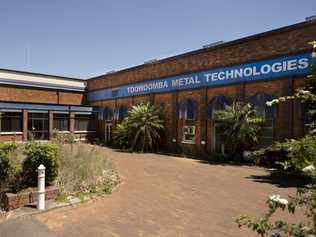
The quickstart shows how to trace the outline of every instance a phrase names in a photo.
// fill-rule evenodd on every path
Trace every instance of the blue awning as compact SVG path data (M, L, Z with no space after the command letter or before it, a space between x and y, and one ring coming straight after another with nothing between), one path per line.
M6 109L11 110L20 110L25 109L23 110L50 111L69 111L78 112L91 113L96 112L95 108L90 106L85 106L65 105L59 105L41 104L21 103L0 102L0 109L2 110Z

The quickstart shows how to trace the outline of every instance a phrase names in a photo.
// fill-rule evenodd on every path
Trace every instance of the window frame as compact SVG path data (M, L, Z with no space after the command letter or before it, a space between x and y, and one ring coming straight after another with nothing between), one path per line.
M182 135L182 143L191 144L195 144L196 134L196 126L194 125L185 125L183 126ZM190 136L194 136L190 139L187 139L186 135L187 137L188 135Z
M75 132L88 132L95 131L95 123L94 123L90 121L95 119L95 115L93 114L86 114L76 113L74 119L74 128ZM84 127L83 129L80 125L81 122L82 124L83 120L87 122L87 123Z
M0 111L0 134L18 134L23 132L23 113L20 111ZM7 129L3 130L3 127L11 127L10 128L8 131ZM5 121L9 122L4 126L3 122ZM5 114L12 114L9 116L2 116ZM17 122L18 123L13 123L13 121ZM19 124L19 126L13 126L16 125ZM19 127L17 128L12 128L14 127ZM11 115L14 114L15 114L15 116ZM10 120L7 120L8 119Z
M54 113L53 116L53 128L54 130L58 130L60 132L70 131L70 117L69 113ZM55 123L59 123L58 125L60 125L60 123L61 122L63 123L61 127L63 127L62 129L58 128L60 127L55 125L57 124ZM66 127L65 125L65 121L67 121L66 123Z

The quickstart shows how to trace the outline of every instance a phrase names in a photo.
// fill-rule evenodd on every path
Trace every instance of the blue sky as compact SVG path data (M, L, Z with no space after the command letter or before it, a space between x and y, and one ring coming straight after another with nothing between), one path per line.
M266 0L262 1L248 0L190 0L94 0L0 0L0 68L20 70L82 78L87 78L104 73L111 70L117 70L141 64L145 61L155 58L162 58L201 48L205 44L221 40L227 41L292 24L303 21L307 16L316 15L316 0Z

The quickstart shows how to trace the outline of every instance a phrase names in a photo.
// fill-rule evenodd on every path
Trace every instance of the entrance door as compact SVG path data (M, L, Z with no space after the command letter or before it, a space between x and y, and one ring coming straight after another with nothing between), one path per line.
M104 133L105 137L105 142L107 142L111 140L112 132L112 123L106 123L105 126L105 135Z
M48 138L48 127L49 129L48 122L48 113L28 113L28 129L29 133L31 133L34 139L39 140L47 140Z
M225 154L225 145L223 135L217 128L216 122L215 124L214 122L213 129L213 144L212 142L213 148L212 146L214 152L219 153Z

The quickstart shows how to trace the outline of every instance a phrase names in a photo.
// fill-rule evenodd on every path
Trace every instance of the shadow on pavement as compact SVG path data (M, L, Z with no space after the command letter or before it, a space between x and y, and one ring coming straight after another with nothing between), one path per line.
M303 187L310 182L310 178L300 175L296 175L282 172L277 170L272 170L274 171L269 171L269 173L265 175L253 175L246 177L246 178L255 182L262 183L268 183L276 186L282 188L299 187Z

